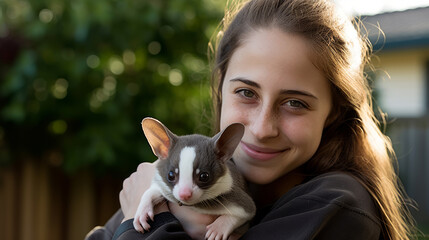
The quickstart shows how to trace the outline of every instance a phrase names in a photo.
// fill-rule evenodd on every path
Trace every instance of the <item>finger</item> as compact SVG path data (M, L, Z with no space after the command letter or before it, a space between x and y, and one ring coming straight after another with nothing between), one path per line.
M144 166L145 163L140 163L137 168L137 171L139 171L143 170Z
M205 239L209 240L213 239L211 238L212 232L210 228L206 233L205 238Z
M150 166L151 164L152 163L144 162L142 163L140 163L137 168L137 172L140 171L141 171Z
M119 199L121 203L125 198L125 195L122 189L119 193Z
M126 190L134 190L133 188L134 184L136 181L137 179L138 181L138 176L137 172L133 172L130 176L123 181L123 189Z
M127 178L124 180L122 186L124 190L128 184L129 186L130 178L132 175L131 176Z

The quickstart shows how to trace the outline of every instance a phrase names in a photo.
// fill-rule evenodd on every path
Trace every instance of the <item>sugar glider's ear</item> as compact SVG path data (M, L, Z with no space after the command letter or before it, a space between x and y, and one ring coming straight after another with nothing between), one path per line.
M229 160L232 156L235 150L243 137L245 128L243 124L239 123L233 123L226 128L222 131L215 135L212 139L214 139L215 143L215 148L218 155L221 159L225 161Z
M171 147L175 140L176 136L166 127L159 121L153 118L143 118L142 123L142 128L145 135L151 147L154 154L161 160L166 159L169 155L169 151Z

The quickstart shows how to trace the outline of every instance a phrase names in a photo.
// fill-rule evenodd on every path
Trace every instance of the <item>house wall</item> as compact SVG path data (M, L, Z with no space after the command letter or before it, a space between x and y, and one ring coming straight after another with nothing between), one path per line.
M373 60L373 64L376 69L376 78L375 85L377 96L377 103L385 113L386 111L390 117L419 117L425 115L427 112L426 100L427 96L426 77L426 63L429 59L429 49L414 49L416 50L389 51L377 54Z
M388 114L389 120L387 127L387 134L391 139L398 161L400 178L408 195L416 203L410 209L417 222L418 227L426 234L428 234L429 226L429 185L429 178L427 173L429 172L429 133L429 103L428 99L429 89L429 48L424 49L411 49L391 51L384 51L379 53L374 57L372 62L375 68L375 97L378 105L382 110Z

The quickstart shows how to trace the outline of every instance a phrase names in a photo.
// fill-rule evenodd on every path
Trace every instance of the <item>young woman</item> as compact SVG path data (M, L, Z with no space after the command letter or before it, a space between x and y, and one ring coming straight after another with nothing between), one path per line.
M369 54L366 42L361 38L351 21L336 10L329 0L252 0L240 8L237 14L226 14L224 21L225 30L217 48L213 82L213 91L216 113L216 131L236 122L245 124L245 134L233 157L235 163L248 182L250 191L259 210L250 228L241 239L407 239L410 235L410 220L393 166L395 156L388 138L381 132L371 106L371 91L365 78L363 69ZM189 239L182 226L192 226L200 230L213 221L213 217L196 214L186 208L172 204L160 206L150 232L142 234L134 230L132 220L141 195L148 186L154 170L154 165L145 163L125 181L120 197L123 214L111 219L106 228L100 229L89 235L89 239L109 239L100 236L116 233L114 239ZM116 230L118 218L124 221Z

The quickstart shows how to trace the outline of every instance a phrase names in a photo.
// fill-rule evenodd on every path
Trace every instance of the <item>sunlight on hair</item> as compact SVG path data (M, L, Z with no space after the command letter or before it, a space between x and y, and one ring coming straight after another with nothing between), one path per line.
M350 40L346 43L350 54L349 58L349 65L350 69L354 72L362 70L361 69L363 59L362 46L360 40L359 42L360 37L358 31L354 25L353 24L353 16L348 16L345 12L338 8L336 10L339 16L345 21L343 35L344 33L343 39L345 39Z
M351 56L350 57L350 68L355 71L359 71L361 67L363 59L362 53L362 49L359 41L357 40L359 39L358 34L356 30L352 25L353 24L348 24L351 26L346 29L345 34L348 35L347 38L352 40L348 43L350 51Z

